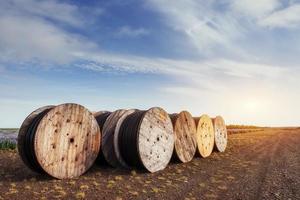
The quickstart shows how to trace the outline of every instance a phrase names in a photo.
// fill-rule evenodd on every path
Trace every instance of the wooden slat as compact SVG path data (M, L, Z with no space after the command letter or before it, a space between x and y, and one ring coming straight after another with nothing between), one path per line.
M41 167L50 175L60 179L78 177L89 169L94 162L99 152L101 136L99 127L91 112L90 112L82 106L75 104L62 104L54 108L47 113L40 122L37 128L34 142L36 157Z

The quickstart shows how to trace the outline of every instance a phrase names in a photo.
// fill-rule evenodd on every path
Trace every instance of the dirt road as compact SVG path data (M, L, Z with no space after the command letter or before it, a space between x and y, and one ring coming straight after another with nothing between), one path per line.
M43 175L34 174L24 166L15 151L0 151L0 199L76 199L138 199L256 199L300 199L300 129L265 129L267 130L256 132L230 135L228 148L225 153L213 153L208 159L196 158L190 163L184 164L171 163L166 170L154 174L150 174L139 170L133 171L118 170L107 167L95 166L87 173L78 179L66 180L56 180Z

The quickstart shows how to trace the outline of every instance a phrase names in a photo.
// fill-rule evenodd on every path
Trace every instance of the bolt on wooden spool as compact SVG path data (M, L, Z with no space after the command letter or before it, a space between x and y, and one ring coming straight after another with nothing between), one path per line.
M150 109L146 111L137 111L127 116L123 122L120 129L119 138L119 145L120 151L124 160L130 167L134 167L143 168L153 173L164 169L168 164L172 156L174 145L174 136L172 123L170 118L168 114L161 108L156 107Z
M224 152L226 148L227 144L227 130L226 125L224 119L220 116L218 116L212 119L214 128L215 144L215 148L220 152Z
M59 179L72 178L80 176L90 168L94 162L98 154L100 146L101 135L99 127L91 112L82 106L77 104L63 104L56 106L48 106L38 109L30 114L24 121L20 129L18 137L18 149L21 158L27 166L35 172L46 173L51 176Z
M203 158L205 158L209 156L212 152L214 147L214 131L213 124L211 118L207 115L203 115L199 118L194 118L197 126L197 135L196 133L197 141L198 151Z
M175 142L175 146L173 154L174 158L179 161L184 163L188 162L192 160L196 152L197 148L196 131L197 131L195 122L191 114L187 111L183 111L178 114L171 114L170 117L172 121L174 130Z

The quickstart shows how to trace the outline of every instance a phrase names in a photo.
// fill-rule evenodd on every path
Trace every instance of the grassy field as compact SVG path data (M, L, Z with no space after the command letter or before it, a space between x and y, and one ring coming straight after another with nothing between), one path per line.
M0 128L0 150L15 149L16 147L17 139L17 134L19 129L15 128Z
M16 149L16 142L14 141L6 140L2 140L4 141L0 141L0 150L7 150L11 149L12 150Z

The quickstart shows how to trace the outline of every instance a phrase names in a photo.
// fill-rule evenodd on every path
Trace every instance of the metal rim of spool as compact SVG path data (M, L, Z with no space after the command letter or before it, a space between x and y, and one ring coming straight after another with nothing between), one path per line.
M197 122L198 120L197 127L197 141L198 151L203 158L209 157L212 152L214 147L214 132L213 123L211 119L208 115L202 115L199 119L199 120L196 119Z
M42 173L44 172L41 168L33 166L32 161L31 161L33 158L32 153L31 155L27 155L29 154L28 147L28 140L25 138L28 138L28 130L40 115L48 110L52 109L55 106L49 105L50 106L45 106L37 109L28 115L23 122L20 128L18 135L17 142L17 146L20 158L27 167L36 172ZM28 157L30 156L31 158Z
M120 129L122 124L126 118L127 117L131 114L137 111L136 109L128 109L130 110L126 110L126 112L121 116L117 122L114 135L114 144L113 142L115 153L116 153L116 157L121 167L129 169L130 168L128 164L127 164L122 156L121 151L120 153L119 140L120 136L119 138Z
M36 157L39 164L47 174L59 179L72 178L80 176L90 168L94 162L98 154L100 146L101 137L101 133L96 121L91 112L82 106L77 104L61 104L51 109L41 120L37 128L34 140L34 145ZM78 159L79 156L82 159Z
M215 147L219 152L223 152L225 151L227 146L227 142L228 138L226 125L224 119L220 116L218 116L213 119L214 130L215 136Z
M191 114L187 111L181 111L180 113L176 114L171 114L170 116L173 124L175 140L174 151L173 156L176 160L184 163L189 162L192 160L196 153L197 149L197 145L196 132L197 134L196 124L194 119Z

